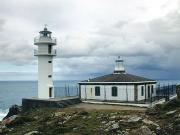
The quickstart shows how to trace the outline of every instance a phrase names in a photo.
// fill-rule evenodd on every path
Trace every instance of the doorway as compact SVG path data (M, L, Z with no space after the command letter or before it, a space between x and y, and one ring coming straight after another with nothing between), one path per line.
M51 99L52 95L52 87L49 87L49 96Z
M148 97L149 99L151 94L150 90L150 86L148 86Z

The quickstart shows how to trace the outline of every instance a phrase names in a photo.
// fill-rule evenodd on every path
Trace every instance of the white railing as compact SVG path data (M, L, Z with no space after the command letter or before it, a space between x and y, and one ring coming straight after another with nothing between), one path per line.
M57 42L56 38L52 37L51 38L49 37L35 37L34 40L34 44L38 44L41 43L39 44L44 43L56 44Z
M35 56L42 55L51 55L56 56L57 54L56 50L54 49L50 51L52 52L45 51L41 51L34 49L34 54Z

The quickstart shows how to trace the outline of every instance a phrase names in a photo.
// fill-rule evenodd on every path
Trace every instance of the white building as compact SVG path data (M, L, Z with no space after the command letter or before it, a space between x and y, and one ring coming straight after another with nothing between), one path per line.
M81 100L93 100L100 101L119 102L143 102L149 100L154 97L156 96L155 85L156 87L156 81L154 80L149 79L126 73L123 64L123 60L121 60L119 56L116 62L114 73L98 77L84 81L80 82L79 81L80 95Z
M54 98L54 91L53 78L52 80L53 74L53 57L56 56L56 50L54 49L53 48L54 45L56 45L56 38L52 38L51 36L51 32L47 30L47 29L45 26L44 30L39 32L41 34L37 37L35 37L34 41L34 45L36 45L38 46L38 50L34 50L34 55L38 57L38 98L48 99L50 98Z

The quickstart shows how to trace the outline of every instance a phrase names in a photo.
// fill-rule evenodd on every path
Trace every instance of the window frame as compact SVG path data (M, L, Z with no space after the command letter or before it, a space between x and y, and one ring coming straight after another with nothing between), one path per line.
M95 86L95 96L100 96L101 94L100 90L100 86Z
M118 88L115 86L114 85L111 89L111 96L113 97L117 97L118 95Z

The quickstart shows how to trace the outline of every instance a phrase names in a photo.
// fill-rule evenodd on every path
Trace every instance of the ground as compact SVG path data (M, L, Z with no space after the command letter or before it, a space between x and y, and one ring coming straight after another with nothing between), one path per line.
M124 111L122 110L127 110L142 111L146 111L147 108L139 107L128 106L114 105L97 104L96 104L81 103L70 107L71 108L76 108L88 110L115 110L113 111L117 110Z
M136 107L111 105L104 105L86 104L82 103L77 105L62 109L43 108L39 109L35 109L24 113L16 117L14 121L6 125L6 128L0 130L3 135L7 134L8 135L63 135L61 134L68 135L117 135L115 134L124 135L162 135L180 135L180 100L175 100L166 104L158 105L154 108L148 109Z

